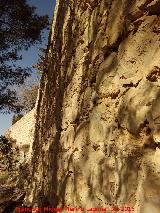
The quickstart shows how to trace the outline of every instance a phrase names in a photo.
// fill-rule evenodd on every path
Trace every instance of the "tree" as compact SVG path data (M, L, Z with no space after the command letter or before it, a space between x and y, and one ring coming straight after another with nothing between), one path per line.
M13 115L12 121L12 125L13 125L23 117L23 114L19 114L17 115Z
M13 154L11 141L9 141L6 137L1 135L0 138L0 153L1 163L2 165L2 160L5 160L3 159L5 156L6 160L5 165L7 167L8 171L11 171L12 170L13 162ZM4 169L1 168L1 164L0 167L0 171Z
M4 111L11 112L9 111L19 112L22 108L17 101L18 99L16 93L13 89L13 86L23 84L26 77L30 76L31 72L30 68L22 68L16 65L16 61L23 59L19 52L22 50L27 50L30 46L42 42L42 32L48 25L48 16L40 16L35 13L35 7L29 6L25 0L0 0L0 47L1 51L0 60L0 111Z
M34 84L28 88L24 89L24 90L21 95L20 101L20 105L24 106L23 107L23 111L24 113L28 112L34 108L35 106L36 100L37 98L39 85L38 84Z
M33 65L33 69L34 68L38 70L38 74L40 75L44 72L42 71L46 71L48 67L48 63L47 52L47 47L43 47L45 48L40 48L39 51L38 57L39 55L38 63Z
M20 96L18 102L19 100L19 105L23 107L22 108L21 113L17 113L13 115L12 120L12 125L13 125L23 117L24 115L25 114L33 109L35 106L36 101L38 93L38 89L39 87L38 83L35 83L29 87L25 88L21 93L19 96Z

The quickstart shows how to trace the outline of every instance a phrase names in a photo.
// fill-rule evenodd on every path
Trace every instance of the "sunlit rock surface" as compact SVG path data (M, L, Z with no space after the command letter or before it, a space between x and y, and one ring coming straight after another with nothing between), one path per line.
M16 207L22 205L25 194L25 190L28 186L28 183L30 179L29 173L29 169L31 165L31 160L32 146L34 137L35 121L35 114L36 112L34 108L33 110L26 114L18 121L13 125L11 127L5 134L6 142L4 145L0 143L0 213L12 213ZM1 143L5 143L2 140Z
M27 186L24 205L35 207L77 207L86 208L105 207L109 209L114 206L134 208L134 213L160 213L160 207L160 0L137 0L133 1L125 0L76 0L72 1L58 0L56 6L52 28L50 32L46 58L49 66L44 70L41 80L39 95L37 106L36 124L30 169L30 181Z
M160 213L160 1L148 1L144 0L130 1L126 0L122 1L117 0L85 1L76 0L74 1L57 1L52 29L50 34L47 54L48 66L41 79L41 88L37 110L36 133L33 146L31 175L32 173L32 181L28 188L25 204L33 206L43 206L62 207L67 206L89 208L97 207L126 206L133 207L135 213Z
M36 117L36 112L35 108L29 112L25 115L18 121L13 125L11 127L5 134L6 138L7 138L12 141L13 141L13 147L17 147L19 150L19 159L18 159L20 163L23 163L23 161L29 161L31 158L32 147L34 136L35 125Z
M76 0L71 2L63 1L57 1L52 28L49 39L47 59L48 59L48 68L43 74L41 81L41 90L37 110L37 116L36 135L34 140L32 158L32 181L28 189L25 203L32 206L46 206L59 207L70 206L87 208L116 206L121 207L126 206L133 207L135 213L160 213L160 107L160 1L147 1L143 0L137 1L120 0L106 1L82 1Z

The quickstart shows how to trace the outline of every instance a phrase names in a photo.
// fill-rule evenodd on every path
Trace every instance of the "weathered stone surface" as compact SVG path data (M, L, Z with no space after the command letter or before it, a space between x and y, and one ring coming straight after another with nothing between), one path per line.
M24 161L28 162L31 158L32 147L34 136L35 125L36 119L36 112L35 108L25 115L18 121L13 125L11 127L5 134L6 138L7 138L12 141L13 141L13 147L17 147L19 150L19 160L18 158L19 163L23 163Z
M160 207L160 104L160 0L137 0L133 1L125 0L91 0L80 0L68 1L57 0L53 23L48 46L48 70L43 73L40 86L39 97L37 104L36 126L32 154L32 160L30 168L31 181L28 185L24 202L25 206L40 207L65 207L63 206L90 208L97 207L126 206L133 207L135 213L160 213Z
M158 213L160 209L160 130L160 50L160 1L137 0L132 2L127 0L93 1L86 0L82 1L76 0L69 3L59 0L56 7L48 49L48 71L42 75L37 112L36 135L34 140L31 171L32 181L29 186L25 200L25 205L59 207L70 206L88 208L94 207L127 206L134 207L136 213Z
M35 116L36 112L34 108L33 110L26 114L9 129L5 134L5 138L9 141L10 145L6 150L4 145L0 144L0 201L0 213L9 213L13 212L16 206L22 205L25 194L25 190L27 187L30 179L29 172L29 168L31 164L32 145L34 137L35 121Z

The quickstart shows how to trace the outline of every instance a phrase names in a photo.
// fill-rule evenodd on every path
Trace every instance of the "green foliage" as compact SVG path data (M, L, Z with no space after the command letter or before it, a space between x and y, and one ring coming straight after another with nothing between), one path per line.
M1 185L6 184L9 179L9 177L10 177L8 173L7 172L3 174L1 172L0 177L0 185L3 186Z
M15 163L13 161L14 156L13 158L12 144L10 140L9 140L4 136L0 136L0 157L2 154L3 160L4 158L6 159L5 162L5 166L6 166L8 171L12 171L13 169L13 167ZM1 165L2 163L2 158L1 160ZM1 170L2 170L1 166L0 169Z
M0 183L5 182L8 178L9 180L9 175L8 174L4 174L0 176Z
M33 64L33 68L37 69L39 71L37 73L40 75L42 75L43 71L46 71L48 67L48 63L47 54L46 55L47 51L47 47L45 48L40 48L39 51L38 57L39 55L38 63L34 65Z
M30 146L29 144L24 144L23 143L22 148L26 154L29 150Z
M17 103L18 99L16 96L16 92L11 88L11 86L23 84L26 77L30 76L31 72L30 68L25 68L17 67L15 61L23 59L19 52L22 50L27 50L31 46L41 42L42 40L42 32L48 25L48 16L38 16L35 12L36 7L29 6L25 0L0 0L0 47L1 51L0 60L0 111L4 111L11 112L9 111L19 112L23 107Z
M11 144L9 140L4 136L0 136L0 151L5 155L9 153L11 149Z
M14 124L23 117L23 114L16 114L18 115L13 115L12 122L12 126Z

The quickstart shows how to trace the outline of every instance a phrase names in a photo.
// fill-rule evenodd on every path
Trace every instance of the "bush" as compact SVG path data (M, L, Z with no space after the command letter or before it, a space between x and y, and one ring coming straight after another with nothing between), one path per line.
M5 160L6 158L5 162L7 170L10 171L13 169L13 154L11 141L10 141L4 136L0 136L0 153ZM1 171L3 169L1 168L0 168Z
M19 120L23 117L23 114L17 114L19 115L14 115L12 119L12 125L13 125Z

